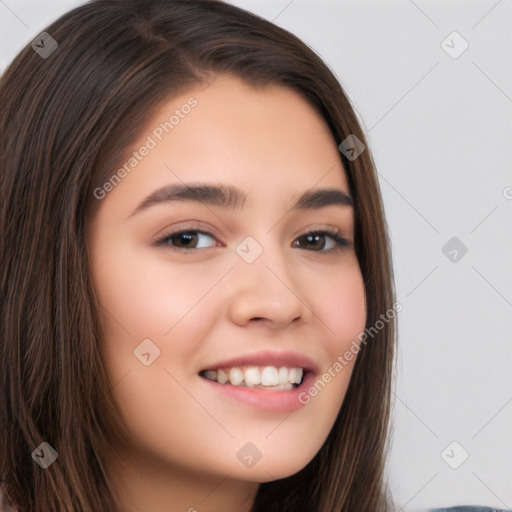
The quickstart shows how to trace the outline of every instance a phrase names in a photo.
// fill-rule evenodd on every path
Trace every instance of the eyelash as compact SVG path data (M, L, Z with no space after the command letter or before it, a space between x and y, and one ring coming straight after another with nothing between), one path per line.
M351 244L348 240L339 235L337 230L332 230L324 228L320 230L317 229L309 230L302 234L297 240L298 240L309 235L317 235L328 236L336 243L336 247L326 250L322 249L317 251L313 250L310 252L317 252L331 254L349 247ZM215 238L211 233L199 229L191 228L183 228L165 235L158 239L154 243L155 246L166 246L174 251L185 253L193 251L201 250L201 248L180 248L171 246L168 242L173 238L178 237L183 234L200 234Z

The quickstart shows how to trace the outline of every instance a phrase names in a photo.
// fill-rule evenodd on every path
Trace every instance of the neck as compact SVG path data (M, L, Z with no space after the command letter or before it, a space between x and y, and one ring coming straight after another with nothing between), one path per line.
M109 476L115 488L119 512L250 512L259 486L258 483L230 479L229 475L211 475L170 465L160 460L151 460L147 457L117 457L111 457L107 465Z

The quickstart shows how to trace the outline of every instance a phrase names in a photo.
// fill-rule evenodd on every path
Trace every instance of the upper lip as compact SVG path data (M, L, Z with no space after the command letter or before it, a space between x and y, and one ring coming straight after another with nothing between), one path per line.
M239 366L257 366L294 367L298 367L315 374L318 373L318 367L310 357L302 353L291 351L279 351L265 350L238 356L230 359L213 363L201 370L215 370L221 368L227 368Z

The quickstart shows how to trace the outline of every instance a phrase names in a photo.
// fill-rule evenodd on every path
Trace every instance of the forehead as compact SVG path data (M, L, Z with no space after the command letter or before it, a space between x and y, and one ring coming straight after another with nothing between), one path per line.
M291 89L273 85L254 87L235 77L222 75L208 85L195 88L169 99L156 110L142 129L136 141L130 146L120 167L130 159L126 176L110 197L120 196L121 190L139 199L159 187L174 183L203 181L232 184L247 192L249 206L252 202L252 196L290 198L314 187L337 187L349 193L346 177L335 140L321 116L297 93Z

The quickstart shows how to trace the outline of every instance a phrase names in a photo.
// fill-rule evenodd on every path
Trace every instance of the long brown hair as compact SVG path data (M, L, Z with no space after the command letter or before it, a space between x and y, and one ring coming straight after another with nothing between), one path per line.
M321 114L338 144L352 133L367 147L356 160L340 153L354 202L355 248L364 281L367 300L367 327L373 326L394 303L394 287L389 242L377 175L368 144L348 98L332 72L310 48L293 35L267 21L231 5L211 0L96 0L68 12L45 30L59 45L45 58L30 45L23 49L0 78L0 226L1 232L0 473L5 501L20 511L117 511L102 457L106 449L121 449L128 432L114 398L102 357L101 309L92 286L87 258L86 221L94 211L94 187L107 181L126 148L157 107L173 95L209 81L222 74L231 73L254 85L278 84L295 90ZM385 477L385 463L388 445L396 328L393 318L382 327L369 344L361 347L341 410L327 439L317 455L303 470L285 479L261 484L252 512L340 512L389 511L394 508ZM45 441L59 453L56 462L43 471L34 461L31 453Z

